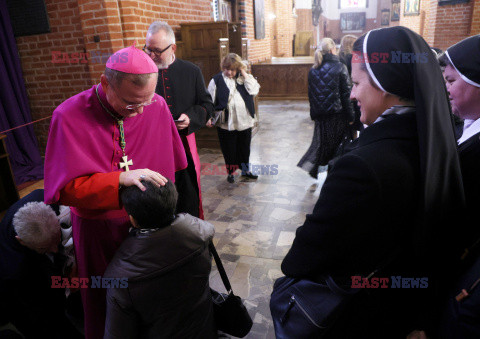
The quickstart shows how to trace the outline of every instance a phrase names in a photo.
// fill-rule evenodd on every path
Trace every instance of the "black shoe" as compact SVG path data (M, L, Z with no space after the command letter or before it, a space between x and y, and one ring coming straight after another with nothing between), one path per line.
M234 183L235 179L233 174L231 174L227 176L227 181L230 183Z
M242 172L242 176L246 177L250 179L257 179L258 177L258 175L253 175L250 171L248 172Z

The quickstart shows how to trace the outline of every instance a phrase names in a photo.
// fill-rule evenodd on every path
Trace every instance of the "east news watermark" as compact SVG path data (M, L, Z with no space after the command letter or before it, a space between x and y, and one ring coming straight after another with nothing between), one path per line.
M116 53L112 53L103 51L81 52L73 52L71 53L59 51L52 51L51 54L52 57L51 62L55 64L88 64L86 63L95 64L105 64L111 56L113 62L120 63L128 63L128 52Z
M242 174L247 174L245 173L250 172L254 175L278 175L279 171L278 169L279 165L277 164L262 164L242 163L241 166L236 165L232 165L205 163L201 163L201 175L228 175L230 170L234 172L239 169L242 171Z
M352 283L351 284L351 288L357 288L376 289L380 288L384 289L388 288L397 289L423 289L428 288L428 277L404 277L400 276L382 277L374 277L368 278L360 276L351 276Z
M101 276L94 276L82 278L78 277L72 277L72 278L57 276L51 276L52 283L51 284L51 288L67 288L71 289L86 288L128 288L128 278L105 278Z

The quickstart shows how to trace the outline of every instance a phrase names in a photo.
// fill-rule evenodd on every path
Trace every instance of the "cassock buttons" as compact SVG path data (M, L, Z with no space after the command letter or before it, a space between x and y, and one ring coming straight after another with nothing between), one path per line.
M122 152L120 151L115 152L118 154L119 154Z
M119 137L116 137L115 140L118 141L119 139Z
M118 163L115 162L114 165L115 167L118 166Z

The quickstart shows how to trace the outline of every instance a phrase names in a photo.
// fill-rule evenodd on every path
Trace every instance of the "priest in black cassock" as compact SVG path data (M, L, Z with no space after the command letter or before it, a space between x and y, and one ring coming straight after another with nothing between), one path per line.
M156 92L165 99L175 121L185 149L188 162L188 166L185 170L176 172L175 182L179 196L177 207L177 213L184 212L203 219L203 213L201 199L200 176L200 161L197 150L194 132L205 126L213 111L213 105L211 97L206 88L201 70L193 64L175 57L176 46L174 33L171 27L165 22L157 21L151 24L147 32L146 43L144 50L152 59L159 68L159 74Z

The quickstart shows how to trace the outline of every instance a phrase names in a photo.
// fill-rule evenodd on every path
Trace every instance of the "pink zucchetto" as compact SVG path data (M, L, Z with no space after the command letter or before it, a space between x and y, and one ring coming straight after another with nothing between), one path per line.
M126 73L133 74L141 74L156 73L158 72L158 68L150 57L146 53L141 50L137 49L134 43L132 46L122 49L111 55L106 64L106 67L114 70L119 71Z

